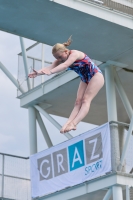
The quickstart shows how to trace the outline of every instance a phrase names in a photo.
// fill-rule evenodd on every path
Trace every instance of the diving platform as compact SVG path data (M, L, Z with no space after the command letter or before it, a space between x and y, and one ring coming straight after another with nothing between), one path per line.
M80 80L80 79L76 73L68 71L69 72L63 72L53 77L45 82L40 84L28 92L22 94L16 97L20 99L20 106L24 108L28 108L29 106L33 106L37 104L41 105L43 109L44 109L50 114L51 114L68 118L74 105L75 100L76 98L76 94ZM106 93L106 89L105 84L104 86L94 99L91 104L91 107L89 113L84 119L83 121L86 122L94 124L100 125L106 122L107 120L107 114ZM133 107L133 94L131 93L133 84L132 73L121 68L118 72L118 74L122 82L124 89L125 90L131 104ZM129 119L128 115L125 111L125 109L121 100L118 94L116 94L117 98L118 121L123 121L121 122L129 123Z
M2 1L0 8L0 30L1 30L20 36L34 40L41 43L47 44L51 46L58 42L62 43L67 40L70 35L73 35L73 42L70 49L75 49L80 50L84 52L90 56L90 58L103 62L110 60L116 61L122 63L127 64L129 68L132 68L132 64L133 60L132 56L133 40L133 24L132 20L133 16L133 8L128 7L124 5L119 4L111 0L103 1L102 0L103 4L96 3L95 1L90 0L86 1L78 0L44 0L46 1L40 0L11 0ZM127 2L133 5L132 0L124 0ZM131 11L128 13L128 9Z
M58 42L64 42L71 35L73 35L73 42L70 49L77 49L82 51L89 55L94 60L100 61L101 65L97 65L104 71L106 65L108 67L112 66L116 67L118 74L132 106L133 106L132 97L132 87L133 83L132 79L133 67L133 58L132 54L133 50L133 25L132 18L133 16L132 7L128 7L124 4L122 4L109 0L101 4L93 1L65 0L44 1L40 0L36 1L16 0L11 1L4 0L0 8L0 14L2 21L0 24L0 29L7 32L34 40L41 43L51 46ZM31 105L40 104L43 100L43 105L47 110L48 113L64 117L68 117L73 107L79 82L80 81L76 74L69 72L64 72L43 83L38 84L27 93L25 92L22 96L20 92L18 96L21 101L20 105L25 108ZM106 94L105 85L96 98L93 100L89 115L83 121L96 124L100 125L107 121ZM118 120L129 124L129 119L122 105L122 103L118 95L116 93L117 99ZM131 0L126 3L133 4ZM33 66L29 60L29 65ZM49 61L53 61L52 57ZM60 97L60 101L56 100ZM25 75L22 78L24 79Z

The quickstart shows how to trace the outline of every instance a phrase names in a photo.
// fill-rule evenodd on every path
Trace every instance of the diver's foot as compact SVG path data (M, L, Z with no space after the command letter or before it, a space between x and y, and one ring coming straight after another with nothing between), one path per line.
M64 124L61 129L60 132L60 133L64 133L65 130L68 124Z
M73 124L72 122L68 124L64 131L65 133L68 132L72 130L76 130L76 125L74 125L74 122Z

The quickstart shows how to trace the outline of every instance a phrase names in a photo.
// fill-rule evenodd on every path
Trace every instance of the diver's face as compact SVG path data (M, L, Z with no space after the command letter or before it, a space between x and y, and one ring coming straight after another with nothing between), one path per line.
M60 62L64 62L68 59L69 53L69 51L67 50L63 50L65 51L58 51L52 55Z

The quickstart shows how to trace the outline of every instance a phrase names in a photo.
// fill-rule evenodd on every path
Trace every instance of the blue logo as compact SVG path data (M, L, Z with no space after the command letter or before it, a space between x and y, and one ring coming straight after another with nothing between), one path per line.
M69 155L69 163L70 171L74 170L83 166L84 166L84 157L83 144L83 140L80 141L68 147Z
M87 175L91 173L93 173L101 168L102 168L102 160L98 161L93 164L86 167L85 168L85 175Z

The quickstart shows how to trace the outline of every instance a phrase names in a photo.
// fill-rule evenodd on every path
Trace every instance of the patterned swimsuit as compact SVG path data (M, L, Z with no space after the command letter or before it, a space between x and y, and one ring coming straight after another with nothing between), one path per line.
M78 74L79 74L80 77L82 81L88 84L93 76L96 75L94 74L98 72L102 73L100 69L95 65L87 55L85 55L85 57L81 60L76 60L68 69L68 70L72 70L76 72Z

